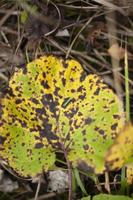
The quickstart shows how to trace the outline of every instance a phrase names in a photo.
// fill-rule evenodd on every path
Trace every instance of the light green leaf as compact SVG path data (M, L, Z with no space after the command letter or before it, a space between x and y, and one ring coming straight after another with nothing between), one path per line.
M94 196L92 200L132 200L132 198L128 197L129 196L115 195L101 194Z

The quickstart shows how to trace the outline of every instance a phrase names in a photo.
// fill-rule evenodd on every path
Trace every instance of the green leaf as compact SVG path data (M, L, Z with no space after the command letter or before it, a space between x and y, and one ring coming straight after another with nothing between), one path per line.
M92 200L132 200L132 198L126 196L118 195L112 195L104 194L100 194L95 196L94 196Z
M24 11L21 11L20 19L22 24L25 24L27 22L28 16L28 12L26 10L22 10Z
M97 173L102 173L105 169L104 162L104 158L107 150L113 142L113 140L123 125L124 121L122 105L118 98L111 89L110 90L106 84L104 84L101 78L94 74L87 75L78 61L74 60L65 60L52 56L44 56L28 64L25 68L17 69L16 70L9 83L8 91L1 100L0 105L0 115L1 119L0 134L0 157L6 161L17 173L23 176L34 176L44 170L46 171L52 167L55 161L55 152L59 151L65 154L72 163L74 167L76 165L84 166L87 170L92 169Z
M27 10L23 10L22 12L21 10L20 17L21 23L24 24L27 22L29 16L29 12ZM30 10L32 14L33 12L33 14L37 12L37 6L35 5L31 6L30 4Z

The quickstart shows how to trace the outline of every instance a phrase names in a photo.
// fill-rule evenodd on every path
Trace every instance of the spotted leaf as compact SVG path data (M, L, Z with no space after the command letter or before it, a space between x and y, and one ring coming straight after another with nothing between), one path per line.
M131 163L126 165L126 173L127 183L129 184L133 184L133 162Z
M113 170L113 169L117 169L121 168L124 164L127 164L133 162L133 126L130 124L129 124L124 127L124 128L119 134L114 141L114 143L110 148L107 154L105 159L106 159L107 166Z
M125 165L126 165L126 174L128 183L133 183L133 127L131 124L127 124L124 128L118 135L114 141L114 144L110 147L108 152L107 153L106 158L105 156L106 164L107 168L111 170L117 170L121 168Z
M67 157L71 161L73 165L83 165L90 169L90 168L94 169L96 173L101 173L105 170L104 163L104 157L107 150L112 143L115 137L123 125L124 121L123 116L122 105L118 98L110 88L95 74L87 75L80 64L80 63L75 60L65 60L52 56L44 56L28 64L25 68L17 69L16 70L10 81L8 90L5 96L1 98L0 109L1 122L0 131L0 157L7 161L8 165L14 169L19 174L23 176L33 176L39 173L43 170L48 170L55 163L55 152L59 151L66 152Z

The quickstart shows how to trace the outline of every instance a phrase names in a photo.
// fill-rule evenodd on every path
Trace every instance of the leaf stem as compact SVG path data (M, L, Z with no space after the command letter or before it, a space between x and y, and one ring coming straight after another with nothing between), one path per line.
M68 159L67 157L67 153L65 152L64 151L65 155L65 156L68 168L68 181L69 191L68 200L72 200L72 174L71 163Z
M62 145L62 150L63 150L67 165L68 169L68 187L69 189L68 200L72 200L72 172L71 163L68 158L67 154L67 150L65 148L63 144Z

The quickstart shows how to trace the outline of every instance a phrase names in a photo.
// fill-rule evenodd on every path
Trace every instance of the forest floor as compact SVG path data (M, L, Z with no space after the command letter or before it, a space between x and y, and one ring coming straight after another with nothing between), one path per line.
M109 1L87 0L82 0L78 1L72 0L57 0L53 1L45 0L8 0L10 1L2 0L0 2L0 93L2 93L8 85L9 80L13 73L15 68L19 66L24 66L29 62L45 54L55 55L58 57L69 58L73 58L79 61L82 65L85 71L89 74L95 74L100 75L103 79L123 100L124 109L126 110L125 66L126 58L128 63L129 102L130 118L132 122L133 116L133 104L131 103L133 100L133 5L132 1ZM37 181L33 181L20 179L7 171L1 167L0 172L0 200L32 200L36 199L41 200L47 199L52 200L56 200L67 199L68 191L60 194L53 191L47 193L47 186L49 182L47 174L43 176L40 187L38 187ZM109 193L107 184L104 175L99 176L99 182L96 184L91 178L81 175L80 180L82 181L82 185L77 187L74 194L74 199L82 199L83 191L85 189L89 195L93 196L102 192ZM120 190L120 179L121 171L110 172L110 183L111 191L116 192ZM133 194L133 188L129 191L129 195ZM36 196L37 192L37 188L39 188L38 199Z

